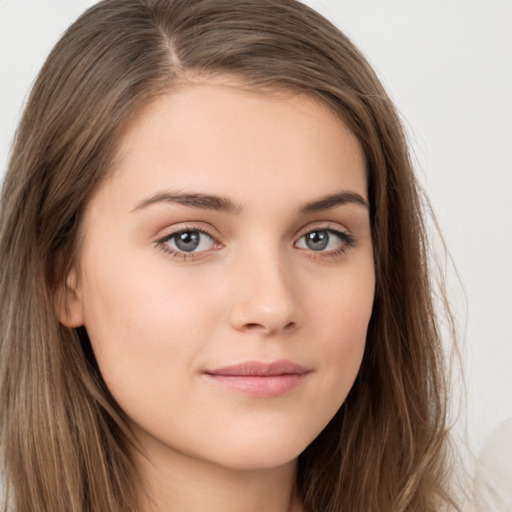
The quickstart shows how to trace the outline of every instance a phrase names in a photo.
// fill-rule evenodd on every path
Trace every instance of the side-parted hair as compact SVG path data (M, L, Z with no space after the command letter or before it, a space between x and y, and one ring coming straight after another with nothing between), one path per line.
M455 508L448 486L446 368L429 265L423 199L412 170L406 139L395 108L365 58L337 28L314 11L295 0L104 0L88 10L71 26L54 48L36 80L17 133L0 201L0 445L6 512L136 512L138 493L131 455L131 440L125 416L110 395L100 375L84 328L70 330L59 323L55 310L55 300L79 254L82 219L89 200L115 166L116 149L126 127L149 102L183 82L227 75L255 91L291 90L311 95L330 107L356 136L365 154L376 274L376 293L362 366L349 396L330 423L299 457L297 487L306 509L311 512L431 512Z

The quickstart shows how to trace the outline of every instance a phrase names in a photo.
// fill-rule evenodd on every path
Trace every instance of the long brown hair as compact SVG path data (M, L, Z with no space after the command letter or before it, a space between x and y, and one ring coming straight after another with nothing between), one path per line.
M56 45L36 80L17 134L2 194L0 225L0 402L2 410L0 437L7 511L23 512L137 511L137 500L125 418L101 379L84 329L70 330L59 324L54 307L55 297L79 252L81 220L88 200L112 169L117 144L125 126L151 100L180 81L223 74L233 75L253 89L287 88L311 94L332 108L359 140L366 158L377 286L362 368L348 397L332 421L299 458L297 485L306 509L311 512L439 511L453 506L447 483L447 381L429 266L423 200L413 173L403 129L392 103L368 63L348 39L326 19L295 0L103 0L80 17Z

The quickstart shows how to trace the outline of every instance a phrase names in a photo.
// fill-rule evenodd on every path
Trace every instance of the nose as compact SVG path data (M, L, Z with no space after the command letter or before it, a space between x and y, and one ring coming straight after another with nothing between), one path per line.
M302 316L299 306L298 284L284 262L277 256L260 254L239 263L232 289L234 299L231 307L230 316L231 325L237 330L257 332L267 335L290 333L298 327L302 320Z

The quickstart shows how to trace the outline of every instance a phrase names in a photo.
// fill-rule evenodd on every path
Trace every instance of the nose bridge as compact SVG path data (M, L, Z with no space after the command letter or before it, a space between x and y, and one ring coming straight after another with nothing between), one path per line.
M278 246L261 245L256 248L246 251L237 259L233 295L233 301L231 313L231 322L235 328L247 330L259 330L269 334L285 329L289 330L297 326L299 319L298 295L296 288L297 284L293 277L291 266L287 265L286 256Z

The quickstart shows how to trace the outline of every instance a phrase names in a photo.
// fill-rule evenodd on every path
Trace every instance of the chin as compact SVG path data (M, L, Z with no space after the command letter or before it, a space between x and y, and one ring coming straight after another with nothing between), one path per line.
M309 444L311 440L302 438L291 438L290 435L284 437L274 432L264 437L257 439L245 439L241 442L232 442L213 458L217 460L219 465L232 468L238 470L263 470L281 467L295 462L298 457Z

